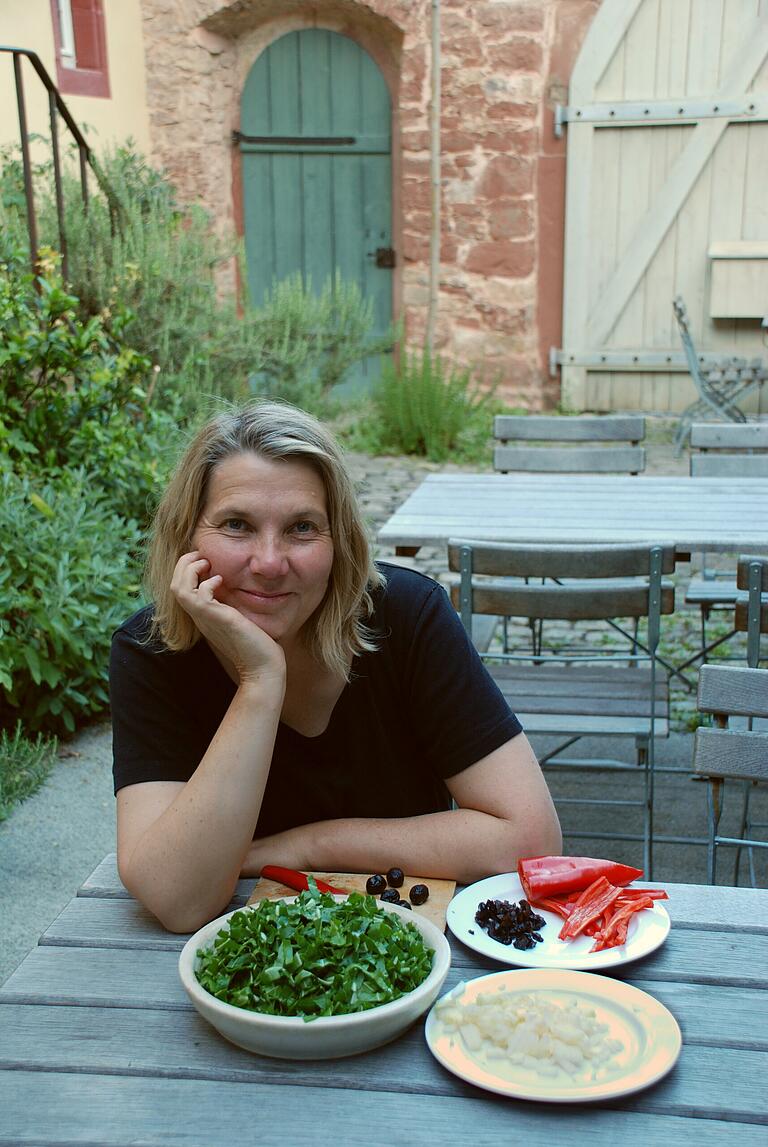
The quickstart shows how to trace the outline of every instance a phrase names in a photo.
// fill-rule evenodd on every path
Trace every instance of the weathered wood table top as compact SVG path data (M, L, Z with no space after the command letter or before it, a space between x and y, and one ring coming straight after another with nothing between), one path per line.
M429 475L380 529L377 541L403 549L445 544L449 538L507 541L596 544L645 541L676 546L678 552L705 551L768 553L768 479L690 478L685 476L649 477L643 476L451 472Z
M383 1144L586 1144L766 1144L768 1115L768 891L667 884L673 928L662 948L616 973L666 1004L680 1023L685 1044L674 1071L650 1089L606 1104L552 1105L518 1101L487 1093L457 1079L436 1062L425 1044L422 1021L389 1046L363 1055L335 1061L291 1062L258 1057L228 1044L191 1007L179 981L176 960L186 938L166 933L121 887L113 858L107 856L0 991L0 1144L193 1144L208 1147L243 1144ZM449 935L454 959L445 991L459 981L501 968L466 949ZM237 903L244 903L254 883L241 882Z

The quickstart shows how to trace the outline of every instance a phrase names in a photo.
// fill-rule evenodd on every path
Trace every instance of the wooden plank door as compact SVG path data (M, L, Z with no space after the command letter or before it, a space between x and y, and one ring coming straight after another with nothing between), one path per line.
M709 358L767 356L759 317L723 318L715 315L711 288L714 250L762 250L768 263L768 0L602 0L572 73L565 119L567 136L566 228L563 345L555 355L561 366L563 405L576 410L679 411L695 397L673 316L672 298L681 293L688 307L697 349Z
M392 318L392 269L377 251L391 249L391 110L387 86L374 60L351 38L321 29L308 29L290 33L273 42L252 66L242 93L240 146L241 152L246 256L250 297L256 307L276 282L299 271L315 291L337 272L346 280L356 282L374 309L374 336L386 334ZM345 378L345 384L370 382L380 371L379 355L360 363L355 379Z

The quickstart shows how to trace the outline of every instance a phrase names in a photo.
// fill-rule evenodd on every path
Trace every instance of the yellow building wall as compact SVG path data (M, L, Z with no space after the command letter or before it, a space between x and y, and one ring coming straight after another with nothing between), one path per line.
M123 143L131 137L140 153L149 154L150 147L140 0L103 0L106 35L110 99L67 94L62 98L89 145L98 153L108 146ZM56 65L50 0L0 0L0 44L34 50L56 84ZM0 53L0 148L19 143L19 126L11 54ZM29 130L50 138L47 91L26 59L22 67ZM70 141L69 133L65 127L59 136L64 148Z

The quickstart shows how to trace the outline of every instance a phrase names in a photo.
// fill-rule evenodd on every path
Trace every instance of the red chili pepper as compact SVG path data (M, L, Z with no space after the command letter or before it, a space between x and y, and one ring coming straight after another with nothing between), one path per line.
M261 869L261 876L283 884L298 891L306 891L309 887L308 877L305 873L279 866L267 865ZM314 878L319 891L340 895L346 895L345 891L337 888L319 879Z
M559 934L559 939L572 939L577 937L611 905L616 900L620 893L620 889L612 884L604 877L598 877L589 888L584 891L580 900L564 924Z
M582 857L546 856L520 859L518 863L518 874L527 899L532 902L553 895L579 892L585 889L602 875L613 885L621 887L642 876L643 870L602 859Z

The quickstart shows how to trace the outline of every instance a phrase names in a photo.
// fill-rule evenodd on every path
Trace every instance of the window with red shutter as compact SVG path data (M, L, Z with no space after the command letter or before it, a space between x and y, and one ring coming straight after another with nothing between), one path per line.
M102 0L50 0L55 44L58 87L62 93L108 98L110 94L106 45L105 24Z

